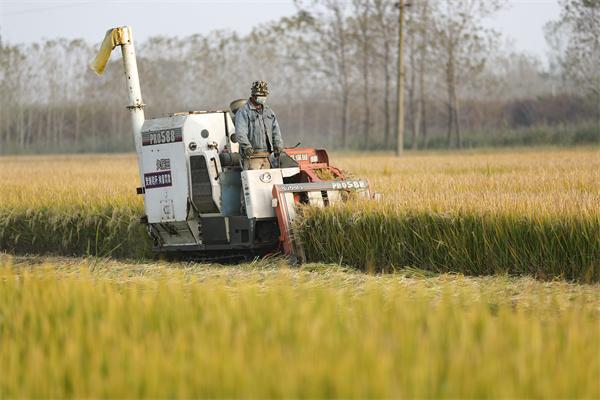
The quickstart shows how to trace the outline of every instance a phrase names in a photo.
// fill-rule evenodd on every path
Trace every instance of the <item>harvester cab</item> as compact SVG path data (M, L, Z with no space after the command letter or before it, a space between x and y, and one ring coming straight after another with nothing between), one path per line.
M145 214L142 218L153 241L155 251L183 257L212 260L246 258L278 251L301 260L306 259L302 246L294 234L294 223L300 203L323 207L345 200L346 193L354 192L356 196L370 197L368 181L362 180L346 180L341 171L330 165L326 151L312 148L286 148L272 168L256 170L244 169L230 111L200 111L176 113L161 118L145 119L131 28L126 26L109 30L91 67L98 73L102 74L114 47L121 47L130 104L128 108L132 119L134 140L137 154L141 186L137 188L137 193L143 196Z

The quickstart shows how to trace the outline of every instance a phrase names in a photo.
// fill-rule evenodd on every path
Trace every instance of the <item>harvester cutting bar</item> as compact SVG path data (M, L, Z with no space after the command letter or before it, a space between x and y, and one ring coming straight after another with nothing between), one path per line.
M289 256L295 257L304 263L306 259L301 243L295 236L293 223L297 216L297 207L300 203L320 207L326 207L340 202L344 200L343 193L354 192L360 197L367 199L371 198L369 186L367 180L346 180L344 181L324 181L305 183L283 184L273 186L273 204L277 216L280 233L280 243L282 244L284 253Z

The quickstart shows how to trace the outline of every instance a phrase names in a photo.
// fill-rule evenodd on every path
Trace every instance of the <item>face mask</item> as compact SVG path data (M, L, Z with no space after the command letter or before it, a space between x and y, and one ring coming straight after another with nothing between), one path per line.
M259 104L264 105L266 102L267 97L265 96L256 96L256 102Z

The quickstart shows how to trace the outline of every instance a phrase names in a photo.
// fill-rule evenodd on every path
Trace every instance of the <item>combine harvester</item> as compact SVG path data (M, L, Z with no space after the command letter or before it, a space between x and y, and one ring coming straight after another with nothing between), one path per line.
M229 111L196 111L175 113L165 117L145 120L131 27L127 26L109 30L92 65L97 74L102 74L114 47L121 47L130 105L127 107L131 115L141 183L136 192L144 197L145 214L141 219L154 243L154 252L199 260L219 260L246 259L279 251L299 261L306 260L301 244L294 236L293 225L299 203L323 207L345 200L350 191L358 196L371 198L367 180L345 180L340 170L329 165L327 151L313 148L286 148L279 158L278 168L244 171L235 133L235 127Z

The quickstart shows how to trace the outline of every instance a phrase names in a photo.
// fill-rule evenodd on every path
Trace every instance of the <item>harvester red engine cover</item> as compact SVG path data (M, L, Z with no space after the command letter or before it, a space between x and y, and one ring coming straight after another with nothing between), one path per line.
M339 169L329 165L329 158L327 153L324 149L304 148L295 148L291 149L285 149L285 153L297 162L301 171L302 182L317 182L323 180L318 176L330 175L335 180L343 180L344 178L342 173Z

